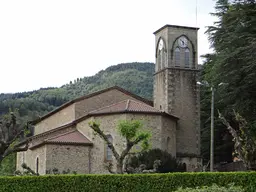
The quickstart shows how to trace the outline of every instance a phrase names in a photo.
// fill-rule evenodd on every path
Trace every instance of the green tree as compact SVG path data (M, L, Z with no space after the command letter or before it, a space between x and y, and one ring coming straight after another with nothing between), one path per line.
M142 145L143 149L147 149L149 147L149 143L150 133L142 130L143 125L140 121L134 120L129 121L127 120L123 120L118 123L117 129L120 134L126 141L126 145L124 149L121 153L118 153L115 147L112 143L113 142L109 141L107 135L100 128L100 124L95 122L90 122L89 125L94 131L100 137L106 142L108 146L112 151L117 163L116 166L116 173L121 174L123 174L124 170L123 169L124 161L126 157L129 153L133 146L140 144ZM111 166L109 166L108 169L111 173L115 173L111 170Z
M214 133L214 160L216 163L223 162L232 162L233 160L232 154L233 150L233 146L232 137L226 128L218 118L218 113L217 109L221 110L225 109L225 104L220 102L223 99L219 91L226 88L226 86L221 86L216 89L215 94L215 100ZM211 119L211 95L212 93L210 87L202 86L200 91L201 115L201 154L203 158L203 163L208 164L210 156L210 133L211 127L210 129ZM202 56L205 60L201 73L201 80L202 82L206 81L212 84L212 69L215 63L216 54L210 54Z
M239 114L235 112L234 111L235 116L236 126L239 128L234 128L225 118L220 112L219 116L225 126L226 126L233 138L235 149L235 153L234 155L241 159L249 170L256 170L256 138L255 134L252 134L252 130L254 130L251 126L253 125L248 124L246 120Z
M215 108L220 110L223 115L235 130L239 128L236 123L233 110L237 111L241 116L245 117L252 130L256 127L251 125L255 124L256 108L256 82L255 78L256 74L256 61L255 57L256 47L256 5L255 0L235 0L231 1L225 0L217 0L215 8L216 12L211 14L219 19L214 24L214 26L210 26L206 32L208 34L211 45L214 50L214 54L207 55L205 63L203 67L202 79L206 80L213 86L218 87L215 99ZM216 111L215 122L215 153L221 160L221 151L229 151L233 148L230 134L227 134L227 130L218 117ZM209 101L210 92L202 88L202 136L202 147L203 153L209 151L209 147L207 139L209 136L209 113L210 99ZM219 87L217 85L223 82L228 84L227 86ZM230 159L231 152L230 152L226 159Z
M220 89L221 98L220 103L225 104L225 115L233 111L233 109L237 111L249 121L254 121L256 114L256 82L255 78L256 74L256 60L255 56L256 48L256 5L255 1L250 0L237 0L233 1L223 0L218 0L216 3L216 11L213 15L218 17L218 20L215 25L208 28L207 33L214 49L216 54L214 61L214 65L210 73L212 84L217 85L222 82L229 84L225 89Z
M10 114L3 117L0 121L0 164L1 164L5 157L6 157L11 154L22 151L26 151L28 148L28 141L25 141L23 145L21 146L19 146L17 145L20 140L21 139L29 133L28 126L24 127L20 127L17 123L16 116L15 117L14 113L10 113Z

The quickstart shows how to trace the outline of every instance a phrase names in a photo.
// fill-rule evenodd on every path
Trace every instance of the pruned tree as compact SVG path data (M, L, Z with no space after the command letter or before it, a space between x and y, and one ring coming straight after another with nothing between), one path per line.
M6 115L0 119L0 165L4 158L13 153L22 151L26 151L28 148L28 141L25 141L22 146L17 145L20 140L29 132L29 125L22 127L17 124L16 115L15 117L14 113L9 113L11 114Z
M150 133L142 130L142 124L140 121L134 120L129 121L127 120L123 120L125 121L120 121L117 127L117 129L121 136L122 137L126 140L126 144L125 147L121 153L118 153L118 152L113 144L109 141L107 136L100 127L100 124L95 122L94 121L89 123L89 126L93 129L96 134L106 142L108 146L112 151L117 163L116 164L116 172L113 172L111 168L112 168L113 165L109 164L108 169L110 173L114 173L123 174L124 172L123 167L125 158L129 153L133 146L138 145L136 144L141 144L142 148L143 149L147 149L149 146L149 139L151 135Z
M238 113L234 111L235 119L237 123L238 128L234 128L223 115L219 112L219 117L224 125L226 126L233 138L235 153L234 155L241 159L245 165L249 170L256 170L256 141L255 134L251 134L254 129L252 127L253 125L248 124L248 122Z

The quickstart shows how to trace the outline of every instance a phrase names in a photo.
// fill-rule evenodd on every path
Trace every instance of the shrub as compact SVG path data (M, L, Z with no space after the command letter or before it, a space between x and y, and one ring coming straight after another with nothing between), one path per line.
M230 184L229 186L225 187L221 187L215 184L211 186L198 187L194 189L192 188L184 188L186 189L180 188L174 192L243 192L245 191L241 188L243 187L238 186L234 186L234 184Z
M153 169L153 165L155 160L159 160L162 162L161 163L158 169L158 172L162 173L175 172L182 172L186 171L186 169L180 162L176 160L177 159L167 152L160 149L152 149L150 150L141 152L134 156L133 156L129 159L129 163L127 165L132 167L135 168L139 167L141 164L145 164L146 165L146 169Z
M36 176L26 176L0 177L0 192L24 192L22 191L29 192L43 191L52 192L83 192L87 191L94 192L134 192L132 191L141 192L168 192L177 190L179 187L195 189L197 187L208 186L212 186L213 182L219 186L229 187L229 184L233 183L237 186L241 186L246 192L256 192L256 172L235 172L233 173L177 173L155 174L125 174L120 175L116 174L106 175L58 175Z

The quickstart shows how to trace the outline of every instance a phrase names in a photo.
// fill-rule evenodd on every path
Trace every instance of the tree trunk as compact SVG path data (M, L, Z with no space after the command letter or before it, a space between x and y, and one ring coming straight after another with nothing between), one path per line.
M116 173L119 174L123 174L123 161L117 161L116 169Z

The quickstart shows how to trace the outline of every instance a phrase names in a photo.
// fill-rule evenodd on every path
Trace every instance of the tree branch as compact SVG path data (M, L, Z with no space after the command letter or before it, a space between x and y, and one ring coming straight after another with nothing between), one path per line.
M119 160L120 158L120 156L115 149L113 145L108 139L107 137L102 130L101 131L98 124L94 122L90 122L89 125L102 139L106 142L108 146L112 151L114 156L115 156L116 160Z
M114 173L116 172L112 171L113 165L112 163L109 163L105 166L107 169L111 174L116 174Z
M224 125L226 126L230 133L233 137L234 145L235 149L238 154L239 158L245 163L246 163L245 159L243 158L242 149L242 145L241 140L236 131L225 118L219 111L218 109L218 111L219 117Z
M24 130L21 130L20 132L16 134L14 138L10 141L7 142L8 145L12 144L19 136L22 136L20 135L24 133Z
M13 153L25 151L27 151L29 146L29 142L28 140L25 144L25 147L15 147L12 149L11 147L7 148L2 156L2 160L3 159L10 154Z
M145 137L147 136L143 136L136 138L136 140L132 141L131 141L127 139L126 149L121 153L120 158L121 159L123 160L125 157L129 152L133 146L141 142L141 141L145 140Z
M4 147L2 148L6 147L7 144L6 143L4 140L0 140L1 148Z

